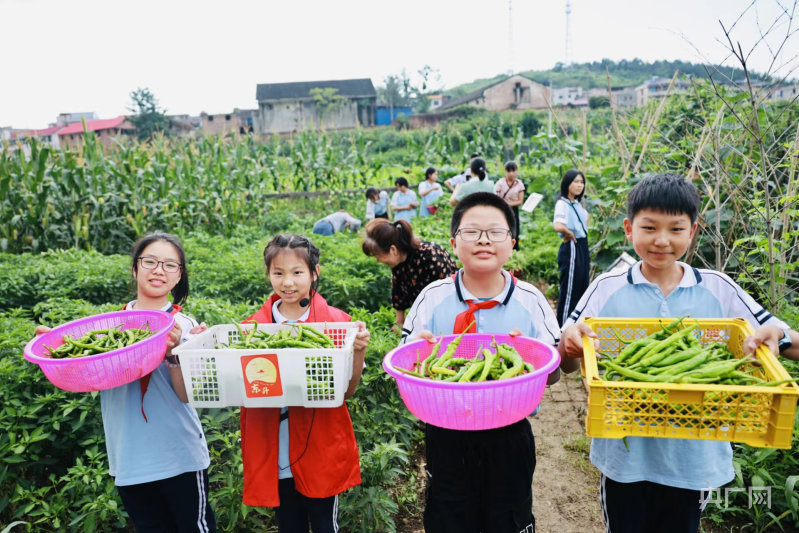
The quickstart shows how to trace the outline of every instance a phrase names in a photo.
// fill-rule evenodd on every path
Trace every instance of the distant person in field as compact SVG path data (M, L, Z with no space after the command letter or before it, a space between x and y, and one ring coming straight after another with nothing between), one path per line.
M487 178L486 162L481 158L476 158L472 160L470 171L473 179L459 186L450 199L450 204L454 206L460 201L469 195L478 192L487 192L494 193L494 183Z
M438 172L435 168L431 167L426 170L425 180L420 183L418 187L419 195L421 198L421 202L419 210L419 216L425 217L435 213L438 208L434 205L438 199L442 196L443 192L441 186L438 182Z
M553 224L555 230L564 241L559 250L557 259L560 272L560 289L557 312L557 318L561 326L565 323L569 315L574 309L590 284L590 254L587 242L587 229L590 216L582 205L586 183L584 172L572 168L564 174L561 184L561 196L556 203Z
M313 233L318 235L329 236L341 231L346 228L356 231L362 224L360 220L355 218L344 210L340 210L319 220L314 224Z
M469 165L462 173L452 177L452 178L446 180L444 183L451 192L454 192L458 185L465 183L472 177L471 170L471 164L476 158L480 157L479 155L474 153L470 155Z
M391 218L391 205L389 201L388 193L385 191L378 191L378 189L374 187L369 187L366 191L367 202L366 213L366 219L371 220L376 218L389 219Z
M410 223L412 219L416 216L416 209L419 205L416 193L409 188L409 183L405 177L400 177L395 179L395 184L397 191L393 194L391 202L395 221L404 220Z
M519 207L524 204L525 185L517 178L518 170L517 164L513 161L508 161L505 165L505 170L506 174L505 178L498 180L495 185L495 193L506 201L513 211L516 221L516 231L517 239L512 249L519 250L519 237L520 228Z
M429 284L453 275L458 271L454 258L445 250L437 244L422 241L415 237L411 226L405 221L392 222L377 219L367 223L362 249L366 255L374 256L378 262L389 266L392 270L392 306L396 312L397 331L401 330L405 317L406 310L409 309L421 291Z

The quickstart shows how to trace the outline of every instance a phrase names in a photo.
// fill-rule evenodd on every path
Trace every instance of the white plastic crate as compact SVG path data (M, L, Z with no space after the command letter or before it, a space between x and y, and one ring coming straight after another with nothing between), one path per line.
M240 336L236 325L219 325L211 328L174 350L179 357L189 402L194 407L222 407L233 406L256 407L277 407L296 406L325 408L342 406L352 373L354 342L358 326L353 322L301 324L330 335L336 345L335 349L245 349L215 348L239 341ZM280 330L293 330L293 324L258 324L258 330L272 334ZM254 324L240 325L244 331L252 330Z

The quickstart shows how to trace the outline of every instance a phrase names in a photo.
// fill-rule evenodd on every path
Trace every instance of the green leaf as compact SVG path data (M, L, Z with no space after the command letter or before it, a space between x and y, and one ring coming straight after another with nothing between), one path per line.
M609 246L613 246L621 242L624 242L626 238L624 233L619 231L612 231L608 233L606 240L606 244Z

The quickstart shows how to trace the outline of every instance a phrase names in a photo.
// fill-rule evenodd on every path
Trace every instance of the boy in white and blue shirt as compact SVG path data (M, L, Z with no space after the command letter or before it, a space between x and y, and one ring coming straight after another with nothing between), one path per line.
M451 244L463 267L456 275L430 284L418 296L407 316L402 331L402 344L422 337L432 342L433 334L496 333L529 336L551 345L558 343L558 325L548 301L533 285L515 279L503 268L510 257L516 236L514 215L508 203L492 192L478 192L468 196L454 209L450 228ZM427 424L425 441L428 482L424 525L426 533L501 532L535 532L535 523L532 511L532 484L535 467L535 444L530 423L524 419L513 424L495 429L476 431L458 431ZM564 371L571 372L579 366L574 359L565 358ZM558 380L559 370L550 375L550 384Z
M693 268L677 260L685 254L696 229L700 198L694 185L677 175L657 175L642 179L628 195L627 218L624 222L626 236L642 260L627 272L603 274L592 283L564 325L559 350L562 356L582 357L582 336L596 337L588 325L578 321L585 317L615 317L662 318L689 315L693 318L745 318L755 329L755 334L744 341L747 352L763 344L789 358L799 359L799 335L764 309L727 275L717 271ZM723 441L628 437L629 452L621 439L593 439L590 456L592 463L602 472L600 498L607 530L616 533L634 532L697 533L709 489L720 487L734 479L731 444Z

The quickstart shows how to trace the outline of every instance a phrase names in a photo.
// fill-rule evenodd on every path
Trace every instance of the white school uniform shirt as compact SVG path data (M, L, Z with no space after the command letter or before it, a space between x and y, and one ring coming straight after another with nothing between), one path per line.
M553 223L563 223L574 235L577 239L588 237L586 232L588 225L588 214L579 201L571 201L567 198L562 197L556 202ZM562 238L563 234L559 233Z
M287 417L286 419L280 421L279 430L279 452L278 457L279 475L279 479L284 479L293 477L290 466L289 445L289 421ZM304 322L308 320L310 312L310 305L302 316L297 320L287 320L279 311L279 306L283 299L273 302L272 313L274 323L280 324L287 323L296 323L300 321ZM281 415L287 413L289 408L284 406L281 410Z
M497 300L500 304L490 309L483 309L475 311L477 333L498 333L505 334L517 327L525 336L537 339L549 345L556 345L560 339L560 331L555 315L543 294L531 284L518 280L514 283L511 275L503 270L505 285L503 291L491 300ZM453 333L456 317L461 313L468 310L468 300L479 300L466 289L462 282L463 268L455 276L436 281L427 286L419 295L408 313L403 326L401 344L415 340L419 333L424 330L431 331L436 335Z
M366 220L372 220L378 215L382 215L387 213L387 208L389 200L388 195L386 191L380 191L377 204L370 199L367 199L366 216Z
M395 209L394 216L395 221L401 220L405 220L410 223L416 215L416 208L408 210L396 211L396 207L406 207L413 203L418 203L416 194L413 190L409 189L405 194L399 191L395 191L392 197L392 207Z
M198 472L210 466L210 456L200 420L195 409L189 404L181 401L174 392L168 364L165 360L152 373L143 404L147 421L142 414L142 399L139 380L116 388L101 391L101 409L109 462L109 474L115 479L116 486L128 486L166 479L189 472ZM198 325L195 320L179 312L173 316L182 329L181 344L193 337L188 331ZM167 311L173 306L168 303L160 310ZM136 304L135 300L126 305L129 310Z
M626 272L605 274L597 278L589 287L563 326L564 330L582 317L614 317L659 318L674 317L688 314L693 318L744 318L755 328L766 324L788 329L787 324L772 316L726 274L712 270L693 268L684 263L677 262L683 269L683 276L677 287L665 298L657 285L649 282L641 272L641 261ZM621 483L647 481L690 490L699 490L719 487L734 479L732 448L730 442L642 437L628 437L629 453L621 439L592 439L590 460L608 478Z

